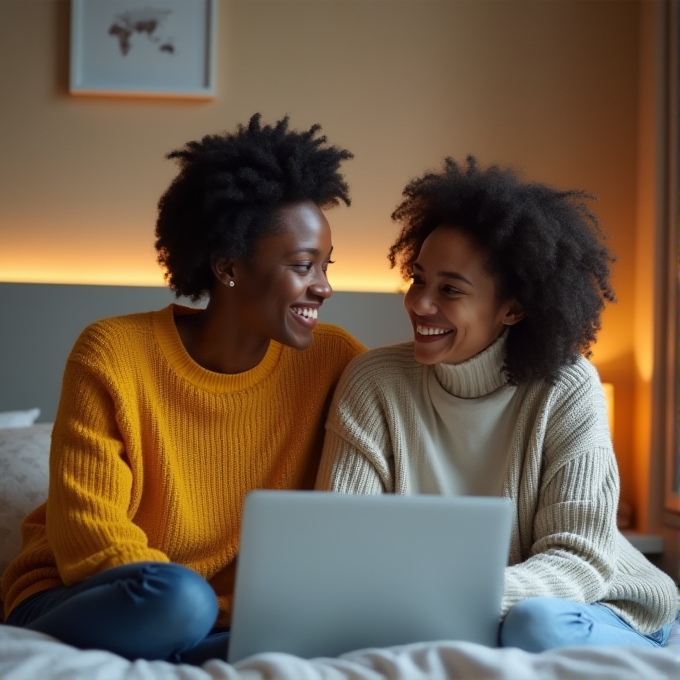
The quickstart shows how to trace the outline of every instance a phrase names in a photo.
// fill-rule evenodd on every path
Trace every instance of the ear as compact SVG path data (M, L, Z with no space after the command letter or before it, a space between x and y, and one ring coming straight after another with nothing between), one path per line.
M235 278L234 271L234 267L236 260L233 258L221 258L219 259L213 260L211 267L214 275L217 281L226 286L232 285L233 287Z
M502 319L502 323L505 325L510 326L514 325L520 321L525 317L525 313L523 307L520 303L513 299L507 302L504 306L504 313Z

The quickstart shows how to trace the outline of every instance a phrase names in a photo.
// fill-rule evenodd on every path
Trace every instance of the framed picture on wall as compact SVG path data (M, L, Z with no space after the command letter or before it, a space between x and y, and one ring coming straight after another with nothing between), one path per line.
M85 95L211 99L215 96L217 17L217 0L71 0L70 94Z

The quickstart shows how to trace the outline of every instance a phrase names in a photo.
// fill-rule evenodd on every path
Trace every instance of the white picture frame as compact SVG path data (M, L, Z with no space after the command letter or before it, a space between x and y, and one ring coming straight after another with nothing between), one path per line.
M217 13L218 0L71 0L71 39L69 92L74 95L209 99L215 98L216 66Z

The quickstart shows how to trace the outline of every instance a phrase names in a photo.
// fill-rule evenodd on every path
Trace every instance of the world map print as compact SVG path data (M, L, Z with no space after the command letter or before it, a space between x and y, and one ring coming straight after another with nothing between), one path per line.
M175 54L174 38L163 33L163 25L173 10L159 9L136 9L123 12L117 15L108 30L108 34L116 38L121 53L124 57L134 49L134 41L136 37L147 39L157 46L158 51L171 55Z

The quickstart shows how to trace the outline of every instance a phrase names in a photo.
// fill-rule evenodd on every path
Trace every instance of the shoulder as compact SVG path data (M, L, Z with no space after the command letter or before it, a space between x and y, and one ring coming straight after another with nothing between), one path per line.
M579 357L575 363L566 366L561 370L556 384L563 391L577 391L585 389L592 389L601 385L599 375L595 366L589 361L583 357Z
M326 382L330 380L335 385L346 366L356 357L366 351L365 347L351 335L339 327L326 324L318 324L314 330L311 344L307 349L299 350L283 344L281 351L281 358L278 364L278 368L283 371L287 370L299 373L300 371L311 372L316 381Z
M140 344L141 338L153 338L153 320L154 314L160 314L166 311L161 312L148 312L101 319L88 325L81 333L73 347L70 358L77 360L82 360L88 357L114 354L118 351L128 352Z
M597 370L587 359L580 357L577 361L563 368L554 384L550 385L546 383L536 387L537 404L544 415L547 426L546 441L554 451L568 450L577 451L591 451L597 446L611 449L611 436L609 429L606 404L603 390Z
M425 367L414 360L413 342L406 342L372 349L357 357L349 364L342 377L340 389L353 390L391 391L397 383L402 386L420 378Z
M152 320L154 315L163 313L167 310L162 310L162 312L145 312L101 319L87 326L81 333L79 340L84 340L97 337L99 338L114 337L123 334L145 332L152 329Z
M317 351L326 352L330 350L340 351L353 357L366 352L366 347L349 333L340 327L330 324L319 323L315 328L313 334L313 341L310 349Z
M551 400L556 408L562 407L571 411L591 408L594 403L604 402L603 388L596 367L585 358L579 357L575 363L566 366L561 370L555 382L551 387Z
M551 383L541 380L533 381L527 385L528 391L554 402L571 401L581 398L587 398L591 395L602 391L599 375L595 366L589 361L583 357L579 357L574 363L564 366L560 371L555 381Z
M380 347L369 350L353 361L352 366L358 369L370 370L381 370L394 368L403 369L416 368L420 366L414 359L413 342L407 342L398 344Z
M413 410L414 396L420 389L424 373L429 367L417 363L414 358L412 342L373 349L354 359L343 372L336 390L327 427L346 434L351 431L373 432L389 423L407 421L412 422L417 415Z

